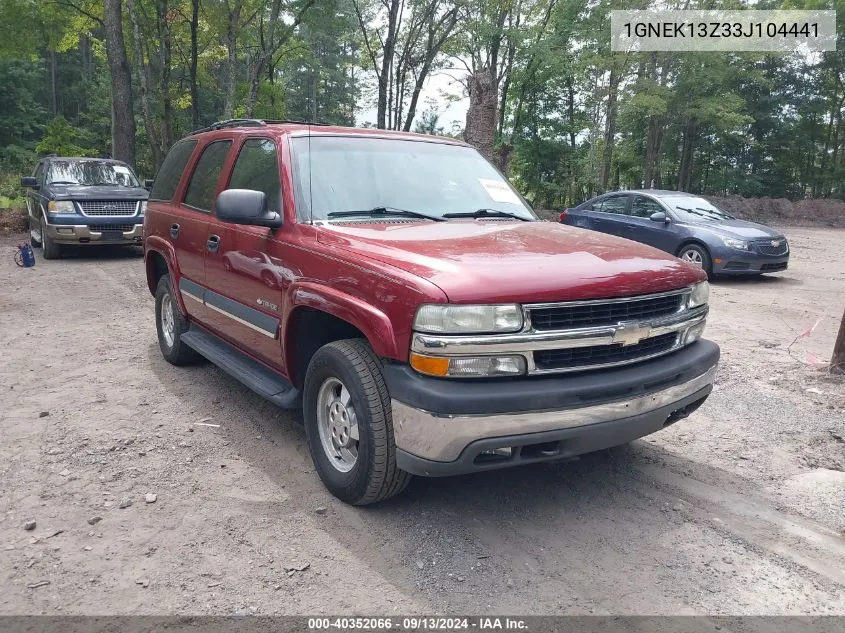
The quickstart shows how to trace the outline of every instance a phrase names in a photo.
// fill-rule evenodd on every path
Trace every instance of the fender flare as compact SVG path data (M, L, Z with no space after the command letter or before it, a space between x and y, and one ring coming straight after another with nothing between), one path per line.
M146 274L148 287L152 295L155 296L156 288L153 283L151 273L149 258L150 253L155 253L161 256L164 260L170 274L178 305L183 314L187 313L181 294L178 290L178 284L180 273L178 266L178 261L173 244L159 236L148 236L145 242L144 249L145 273Z
M328 286L311 282L295 282L288 290L288 307L283 324L283 339L287 348L288 325L291 315L299 308L306 307L329 314L354 326L363 333L377 356L389 358L399 358L393 326L388 316L373 306L358 298Z

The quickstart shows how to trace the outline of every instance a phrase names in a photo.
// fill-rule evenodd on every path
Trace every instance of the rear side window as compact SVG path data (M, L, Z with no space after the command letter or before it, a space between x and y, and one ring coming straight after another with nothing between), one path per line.
M170 150L161 167L156 178L150 194L150 200L168 201L172 199L188 160L197 144L197 140L186 140L178 143Z
M627 201L627 196L615 196L613 197L605 198L602 202L600 211L604 213L618 214L623 215L626 213Z
M232 141L227 140L211 142L204 150L194 170L183 203L194 208L205 211L210 211L213 205L217 182L224 163L228 154Z
M271 139L252 138L245 141L236 160L228 187L230 189L250 189L265 192L268 210L281 212L281 186L276 145Z

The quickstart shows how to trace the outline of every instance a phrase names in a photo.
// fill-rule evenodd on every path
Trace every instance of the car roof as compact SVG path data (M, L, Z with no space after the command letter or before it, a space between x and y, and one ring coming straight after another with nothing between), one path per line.
M659 198L677 196L691 196L700 197L695 194L684 192L668 190L652 189L633 189L631 190L624 190L609 192L601 195L624 194L637 194L648 195Z
M296 121L278 121L245 119L219 122L193 132L186 137L225 136L226 132L259 136L280 136L285 135L296 136L335 136L393 138L465 146L470 146L462 141L454 138L417 133L373 128L361 128L320 124Z

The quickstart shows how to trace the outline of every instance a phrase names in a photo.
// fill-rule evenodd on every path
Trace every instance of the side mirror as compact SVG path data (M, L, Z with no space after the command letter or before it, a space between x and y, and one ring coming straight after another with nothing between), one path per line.
M35 177L25 177L21 178L21 187L26 188L38 189L39 186Z
M282 218L279 213L267 210L266 195L260 191L245 189L230 189L220 193L216 201L214 213L221 221L237 224L261 226L271 228L279 228L282 224Z
M649 219L654 222L663 223L668 223L669 219L667 215L663 212L656 212L651 215Z
M152 179L146 179L144 182L144 188L148 190L151 190L155 181Z

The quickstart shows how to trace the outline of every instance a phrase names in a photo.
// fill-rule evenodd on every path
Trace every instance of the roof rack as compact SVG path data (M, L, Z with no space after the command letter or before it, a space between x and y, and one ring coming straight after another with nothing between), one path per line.
M216 122L206 127L195 130L189 134L191 135L228 128L239 127L258 127L273 124L296 124L326 126L330 124L319 122L314 122L298 120L277 120L245 119L229 119Z

